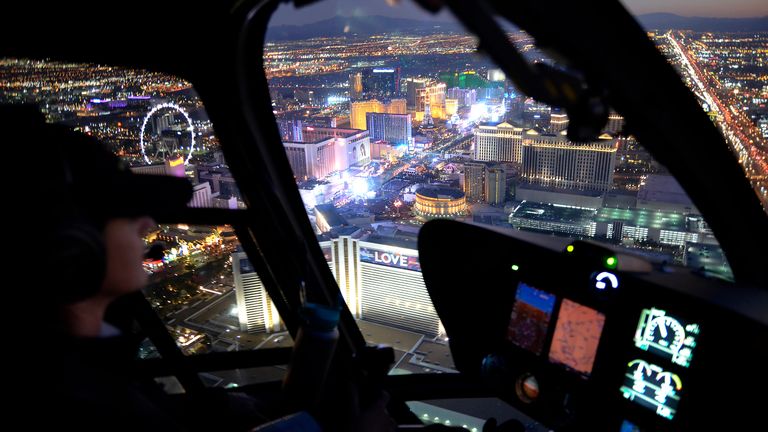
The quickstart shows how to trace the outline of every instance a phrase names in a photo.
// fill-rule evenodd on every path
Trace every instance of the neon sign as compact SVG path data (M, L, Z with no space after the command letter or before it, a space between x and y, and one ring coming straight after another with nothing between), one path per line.
M365 262L380 265L399 268L416 271L421 271L420 264L417 257L394 252L365 248L360 248L360 258L361 262Z

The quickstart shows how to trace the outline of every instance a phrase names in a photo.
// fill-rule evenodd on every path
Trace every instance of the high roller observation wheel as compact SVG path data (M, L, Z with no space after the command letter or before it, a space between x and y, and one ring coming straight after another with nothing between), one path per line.
M154 106L145 117L141 126L140 137L140 147L142 156L147 164L151 164L145 150L145 146L144 135L146 126L151 117L158 111L162 109L172 109L181 113L185 118L189 126L188 130L191 135L191 143L188 155L184 160L184 164L187 165L193 153L195 145L195 138L194 127L191 119L186 111L178 105L174 103L165 103Z

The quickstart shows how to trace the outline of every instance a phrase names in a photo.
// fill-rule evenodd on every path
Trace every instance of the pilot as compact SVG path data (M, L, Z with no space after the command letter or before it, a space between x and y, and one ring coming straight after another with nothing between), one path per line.
M6 208L16 258L6 263L6 272L13 271L21 282L8 291L6 312L2 316L6 330L13 329L20 343L13 344L10 379L19 393L12 397L10 413L22 415L24 428L37 429L44 427L111 430L179 429L168 401L159 387L141 388L131 375L139 341L132 333L119 329L105 320L110 306L119 298L142 289L149 279L142 265L146 248L143 238L156 224L151 216L184 208L193 193L189 180L181 178L135 175L95 139L60 126L46 123L36 107L0 107L0 137L10 169L7 173L24 198Z

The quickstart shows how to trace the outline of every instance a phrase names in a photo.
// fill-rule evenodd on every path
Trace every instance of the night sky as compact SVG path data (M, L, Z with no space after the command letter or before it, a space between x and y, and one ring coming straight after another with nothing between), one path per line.
M283 4L273 18L271 25L294 24L304 24L314 22L337 15L349 16L354 15L380 15L400 18L419 19L435 19L445 21L453 21L452 17L445 12L433 18L409 0L398 1L392 0L324 0L314 5L303 8L297 11L290 5ZM717 17L755 17L768 16L768 1L764 0L624 0L623 2L634 14L642 14L660 12L672 13L684 16ZM401 3L394 7L388 6L391 3Z

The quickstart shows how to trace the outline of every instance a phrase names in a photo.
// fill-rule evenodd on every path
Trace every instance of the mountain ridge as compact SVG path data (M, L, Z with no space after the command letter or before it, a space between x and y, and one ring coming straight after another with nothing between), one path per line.
M347 35L369 36L384 33L427 34L439 32L464 32L463 28L459 22L426 21L379 16L347 17L339 15L308 24L271 26L267 30L267 41L294 40L322 37L335 37ZM646 30L690 30L702 32L768 32L768 16L753 18L724 18L688 17L667 13L652 13L638 16L638 21Z

